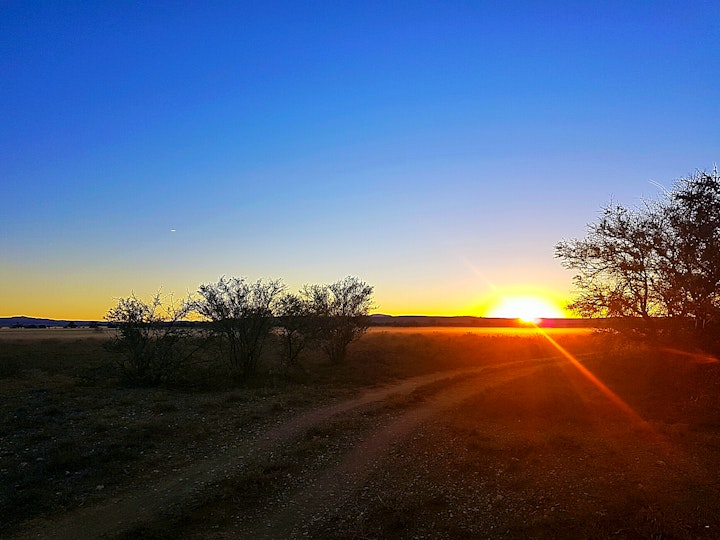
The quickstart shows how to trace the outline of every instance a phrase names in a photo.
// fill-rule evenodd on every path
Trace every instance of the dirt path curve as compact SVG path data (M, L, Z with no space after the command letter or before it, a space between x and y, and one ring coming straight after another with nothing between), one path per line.
M298 490L280 507L269 506L265 510L263 518L242 529L225 532L228 538L257 539L302 538L315 521L331 513L331 509L341 505L362 485L376 466L381 466L385 455L393 445L407 437L421 424L479 393L512 380L531 376L533 372L545 368L552 359L537 359L532 361L513 362L480 372L466 373L460 382L448 386L425 400L416 407L404 412L376 430L361 443L350 450L336 466L322 470L315 477L308 479L307 486Z
M239 475L255 460L299 437L309 429L333 417L363 406L378 402L397 394L408 394L426 385L443 381L450 383L461 378L474 376L500 367L496 365L466 370L447 371L412 378L365 392L358 397L303 413L277 426L250 438L242 444L216 458L204 460L161 479L143 489L125 493L89 507L78 509L62 517L46 519L38 518L24 524L22 533L16 537L20 540L35 538L50 539L91 539L115 535L151 521L164 511L181 508L206 487L221 480ZM359 469L374 448L378 451L384 445L379 441L394 439L430 414L434 414L442 408L441 402L434 402L404 415L395 426L372 438L352 453L345 473ZM328 472L328 477L319 480L318 493L328 491L323 485L333 481L334 472ZM443 400L458 400L474 386L470 385L463 393L444 395ZM508 367L526 363L535 364L542 359L503 363Z

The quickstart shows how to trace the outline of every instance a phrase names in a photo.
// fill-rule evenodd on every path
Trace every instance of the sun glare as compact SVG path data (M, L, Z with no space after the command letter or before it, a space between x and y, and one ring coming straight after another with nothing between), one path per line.
M536 323L545 318L562 318L567 316L562 309L550 301L540 297L532 296L514 296L502 298L499 303L488 311L487 316L501 318L513 318L525 323Z

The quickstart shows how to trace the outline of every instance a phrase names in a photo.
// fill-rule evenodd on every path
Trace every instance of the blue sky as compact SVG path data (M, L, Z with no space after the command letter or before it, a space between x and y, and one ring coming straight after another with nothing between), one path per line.
M499 296L532 289L560 299L569 296L572 276L553 259L553 245L563 238L578 237L609 199L631 205L659 195L653 181L669 186L676 177L714 166L720 150L720 9L715 2L256 2L2 2L0 16L0 316L23 315L100 319L116 297L162 290L181 295L221 276L282 277L291 288L357 275L374 285L379 313L478 314Z

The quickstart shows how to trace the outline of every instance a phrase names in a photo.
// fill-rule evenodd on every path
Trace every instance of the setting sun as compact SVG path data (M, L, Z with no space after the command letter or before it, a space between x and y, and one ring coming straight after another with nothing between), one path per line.
M562 309L549 300L536 296L514 296L503 298L493 307L487 313L487 317L508 318L515 318L523 322L530 323L538 322L542 318L562 318L567 316Z

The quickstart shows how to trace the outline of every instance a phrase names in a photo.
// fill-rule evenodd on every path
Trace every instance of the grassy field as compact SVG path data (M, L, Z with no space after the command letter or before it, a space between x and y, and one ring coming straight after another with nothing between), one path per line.
M353 345L343 365L330 365L317 355L303 358L303 367L286 374L267 373L244 385L228 382L222 363L210 352L196 359L173 386L146 388L123 386L101 330L0 330L0 537L13 537L115 500L128 500L148 487L199 471L198 463L231 463L233 453L247 447L242 467L220 478L211 478L188 497L136 523L110 530L110 536L157 538L254 537L307 536L317 538L469 538L479 537L710 538L719 536L720 372L716 359L704 355L641 345L613 335L555 331L549 338L536 332L500 333L428 329L373 331ZM331 505L315 487L345 474L353 479ZM392 392L357 401L364 392L394 384ZM414 387L402 388L402 380L430 376ZM267 433L277 433L278 447L263 444ZM376 461L353 454L363 444ZM317 411L331 411L310 421Z

